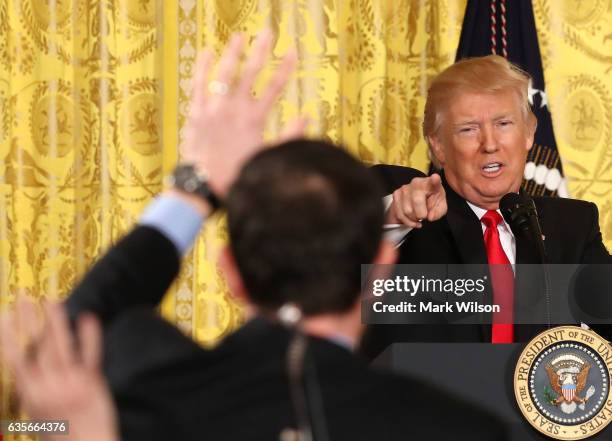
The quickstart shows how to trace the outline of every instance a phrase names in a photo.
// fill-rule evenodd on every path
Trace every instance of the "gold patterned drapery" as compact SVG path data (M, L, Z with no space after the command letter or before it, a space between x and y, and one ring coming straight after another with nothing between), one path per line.
M31 0L1 0L0 9L0 308L4 309L19 293L34 299L63 297L96 257L128 228L146 203L161 187L162 168L161 91L160 4L153 1ZM4 386L0 392L0 416L6 416L9 401L6 371L1 371Z
M265 25L272 29L276 38L271 65L276 65L284 51L295 46L299 56L299 67L267 129L270 135L300 111L312 117L311 133L342 143L366 162L384 162L426 168L426 149L419 133L425 93L430 78L453 61L466 0L291 0L0 0L0 309L7 306L18 292L34 298L62 298L99 253L128 229L152 195L161 188L161 177L174 164L187 110L191 76L197 51L207 44L219 52L232 32L244 32L251 38ZM557 139L572 196L597 202L601 212L601 226L608 249L612 248L612 2L605 0L533 0L549 102ZM203 344L213 343L242 323L240 308L229 298L214 257L227 236L222 217L212 218L185 263L180 279L161 307L165 315ZM0 391L0 417L8 402L7 387Z
M607 248L612 251L612 2L603 0L532 0L542 57L548 97L557 142L565 173L567 177L571 197L588 200L597 203L600 211L600 224Z

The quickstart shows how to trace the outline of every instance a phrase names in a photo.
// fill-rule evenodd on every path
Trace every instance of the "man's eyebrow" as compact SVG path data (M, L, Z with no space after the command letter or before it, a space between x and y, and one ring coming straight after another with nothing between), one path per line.
M454 126L471 125L477 125L481 123L478 120L474 119L466 119L453 124Z
M454 128L455 127L466 125L477 125L481 123L481 121L477 119L472 119L466 118L465 120L461 120L453 124ZM493 121L497 121L501 119L511 118L515 117L514 113L511 111L507 111L509 112L502 112L494 116L491 120Z

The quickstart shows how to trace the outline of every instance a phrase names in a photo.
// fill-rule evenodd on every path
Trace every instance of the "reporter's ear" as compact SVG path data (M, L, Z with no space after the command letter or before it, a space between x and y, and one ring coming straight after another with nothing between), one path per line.
M227 245L222 248L219 257L219 263L224 273L229 288L230 294L233 298L243 303L250 303L250 299L242 278L237 266L232 252L229 246Z

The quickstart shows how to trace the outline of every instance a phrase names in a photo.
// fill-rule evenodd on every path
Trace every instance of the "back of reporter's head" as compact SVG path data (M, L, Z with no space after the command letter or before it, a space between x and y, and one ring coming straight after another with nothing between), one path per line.
M229 194L227 204L230 247L251 301L263 310L274 311L287 302L295 303L306 316L327 313L339 313L347 311L355 304L360 292L360 265L372 262L379 248L383 222L382 191L378 182L365 166L341 149L321 141L296 140L261 152L245 166Z

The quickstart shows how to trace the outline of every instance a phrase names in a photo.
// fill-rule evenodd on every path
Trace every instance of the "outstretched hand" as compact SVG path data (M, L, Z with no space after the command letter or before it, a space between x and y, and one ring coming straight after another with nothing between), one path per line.
M386 222L392 224L403 224L412 228L422 228L422 220L434 221L439 219L445 215L447 210L446 194L439 175L434 174L430 176L422 178L414 178L410 183L399 188L393 194L393 201L387 213L387 218Z

